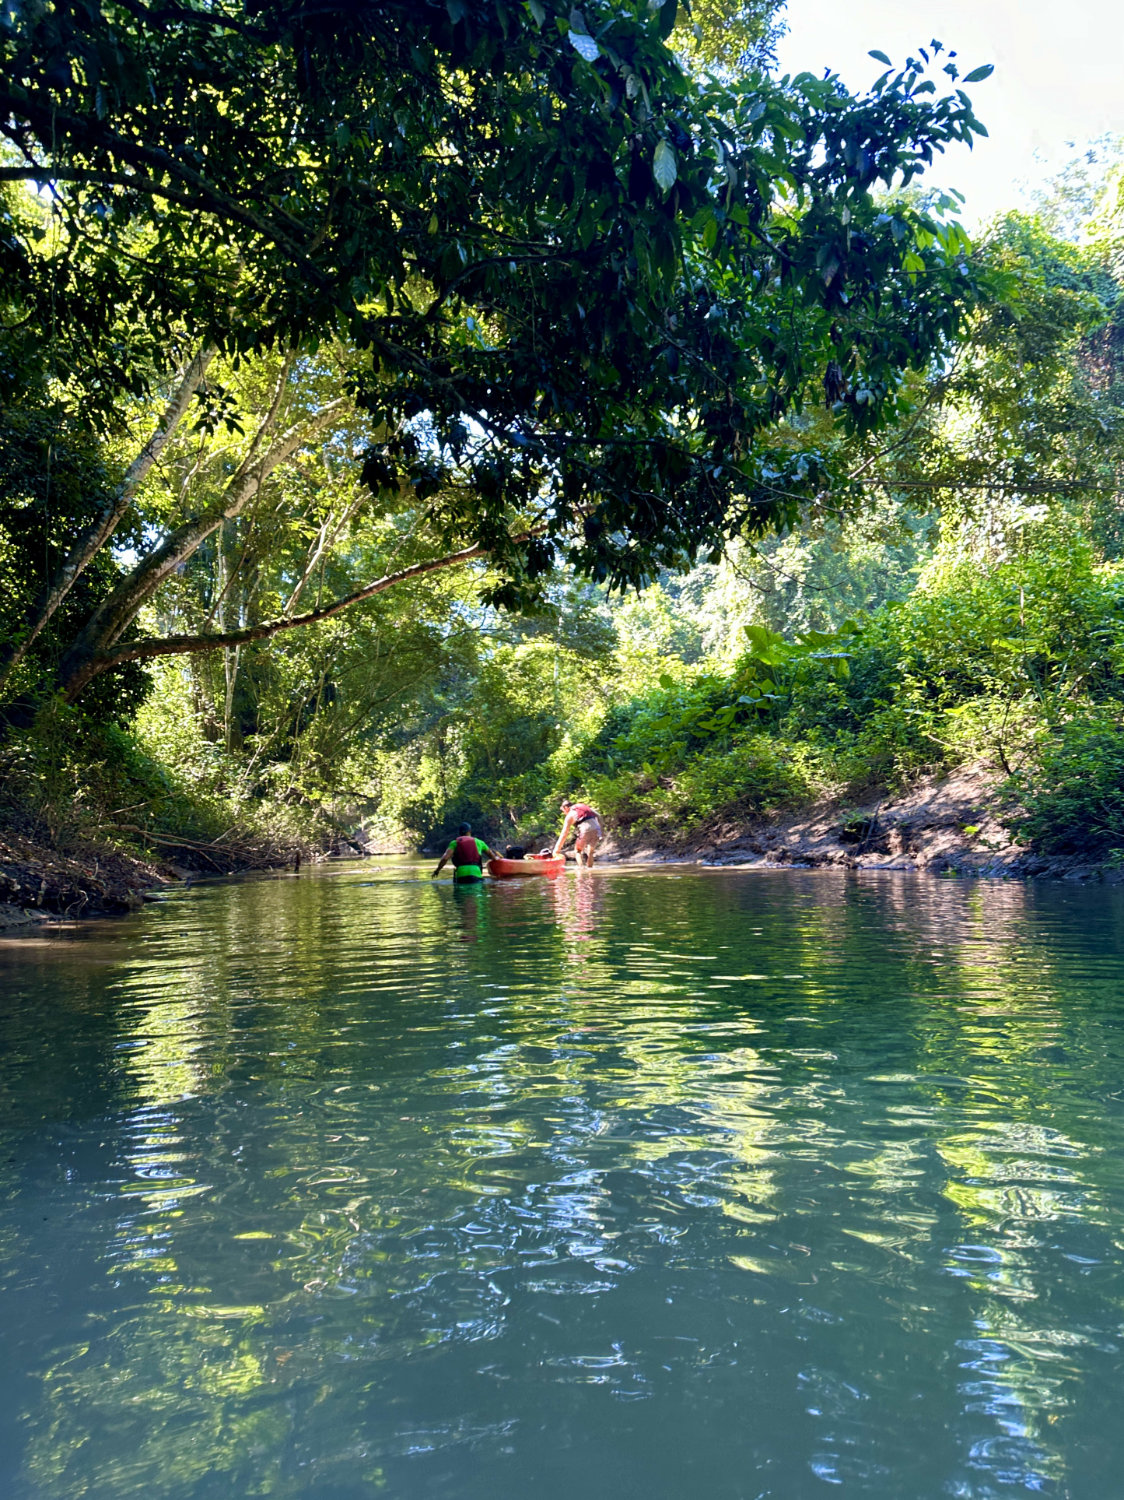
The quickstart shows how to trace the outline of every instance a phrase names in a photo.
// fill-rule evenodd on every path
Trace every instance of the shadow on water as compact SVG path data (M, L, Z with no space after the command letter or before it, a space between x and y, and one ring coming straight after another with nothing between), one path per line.
M0 1280L5 1359L0 1371L0 1492L24 1500L279 1496L569 1500L575 1491L674 1500L686 1494L802 1500L832 1488L867 1497L1049 1495L1098 1500L1114 1493L1124 1451L1115 1411L1124 1317L1119 1255L1124 1239L1124 904L1116 891L845 877L823 872L604 871L456 889L407 864L189 891L118 925L0 951Z

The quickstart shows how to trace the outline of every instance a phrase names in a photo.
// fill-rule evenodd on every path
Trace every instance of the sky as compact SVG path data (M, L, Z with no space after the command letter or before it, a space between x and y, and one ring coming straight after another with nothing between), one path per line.
M934 38L955 50L962 75L987 62L996 66L991 78L968 88L977 115L990 132L972 150L952 148L934 169L928 181L943 187L955 187L966 194L965 223L976 224L1025 201L1026 185L1045 180L1086 142L1108 132L1124 135L1124 0L900 0L789 0L785 14L789 32L777 50L781 72L836 71L852 89L865 89L885 68L866 54L875 47L898 63Z

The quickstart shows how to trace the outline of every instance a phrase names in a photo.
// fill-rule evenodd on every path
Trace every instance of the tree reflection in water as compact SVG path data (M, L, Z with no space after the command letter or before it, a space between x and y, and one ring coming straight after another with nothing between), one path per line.
M9 1002L0 1021L0 1129L7 1365L0 1379L4 1492L23 1497L283 1495L569 1496L575 1486L661 1498L696 1490L795 1496L826 1480L865 1495L1108 1492L1121 1457L1111 1387L1121 1317L1117 1243L1124 1231L1121 1124L1120 899L1116 893L800 874L597 872L461 892L391 872L374 886L352 875L200 890L98 937L6 958Z

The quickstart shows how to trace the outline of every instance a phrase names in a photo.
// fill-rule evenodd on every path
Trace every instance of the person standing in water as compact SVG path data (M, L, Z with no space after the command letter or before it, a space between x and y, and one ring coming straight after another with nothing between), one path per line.
M465 823L460 825L457 836L449 845L430 877L436 879L447 862L451 861L454 868L454 881L479 881L483 879L483 862L500 857L486 843L472 836L470 824Z
M553 850L553 857L559 857L571 828L575 830L576 835L575 850L580 864L588 868L593 867L596 849L603 837L603 831L598 815L594 809L583 802L572 803L564 799L560 805L564 816L563 826Z

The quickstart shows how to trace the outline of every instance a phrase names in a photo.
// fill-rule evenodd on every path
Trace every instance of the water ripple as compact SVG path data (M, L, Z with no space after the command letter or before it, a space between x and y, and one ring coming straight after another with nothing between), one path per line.
M235 1493L321 1498L379 1493L429 1500L569 1500L575 1490L668 1500L695 1493L794 1500L828 1486L873 1500L1032 1493L1105 1500L1124 1460L1115 1414L1124 1237L1124 1012L1120 1003L1124 903L1118 893L805 873L613 872L465 892L430 883L416 866L198 889L126 922L5 957L6 1007L0 1019L0 1286L5 1292L0 1489L15 1500L207 1500Z

